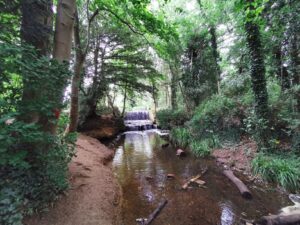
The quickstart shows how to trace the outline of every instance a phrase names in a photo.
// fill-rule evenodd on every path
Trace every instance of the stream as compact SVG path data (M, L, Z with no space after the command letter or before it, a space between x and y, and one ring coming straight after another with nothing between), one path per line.
M180 158L176 156L176 148L170 145L166 148L160 147L164 141L157 133L157 130L149 130L147 131L133 131L125 132L116 145L116 153L113 162L114 171L118 179L123 191L122 209L122 225L136 225L136 218L147 218L163 199L167 199L168 203L158 216L151 224L156 225L224 225L241 224L241 219L256 219L270 213L277 213L280 208L290 204L286 195L280 193L273 188L262 186L249 182L245 178L241 177L252 192L253 196L253 200L247 200L242 198L235 186L223 175L221 168L217 165L213 159L198 159L189 154L186 157ZM206 182L205 187L194 187L187 190L181 190L182 184L192 177L200 173L205 167L209 170L200 178ZM176 179L168 179L166 174L174 174Z

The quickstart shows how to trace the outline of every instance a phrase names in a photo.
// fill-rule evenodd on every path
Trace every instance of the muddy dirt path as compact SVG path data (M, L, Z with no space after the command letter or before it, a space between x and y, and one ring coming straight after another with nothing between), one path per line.
M30 218L28 218L23 222L27 225L114 225L118 224L119 207L118 207L120 200L120 189L112 171L112 167L110 161L112 160L114 152L102 144L97 140L84 135L79 135L76 145L77 145L77 157L74 157L69 167L71 189L67 191L66 195L61 197L48 212L40 215L36 215Z

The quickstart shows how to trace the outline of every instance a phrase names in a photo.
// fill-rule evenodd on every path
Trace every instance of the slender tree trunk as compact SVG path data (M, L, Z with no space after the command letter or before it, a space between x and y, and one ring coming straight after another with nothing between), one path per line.
M277 76L280 81L281 87L283 91L289 89L290 87L290 82L289 75L287 69L283 64L282 59L282 54L280 46L275 46L273 55L274 55L276 66L276 72Z
M209 30L209 31L211 35L211 43L213 52L213 56L215 60L217 76L216 78L217 82L217 86L218 94L222 93L221 92L220 88L221 76L221 69L219 65L220 57L219 53L218 52L217 37L216 33L216 29L214 25L212 25Z
M75 132L77 129L79 114L79 88L81 79L81 75L83 66L85 59L85 57L83 55L79 54L76 53L76 57L74 69L74 74L72 78L71 89L71 100L70 117L70 121L69 128L68 132Z
M75 16L74 36L75 46L76 57L75 60L74 73L72 78L71 89L71 103L70 114L69 119L70 117L70 122L68 130L68 132L75 132L77 129L79 114L79 88L81 77L82 70L83 66L86 56L87 55L83 52L80 40L80 36L79 31L80 33L79 22L78 13L76 9Z
M178 72L176 68L170 64L169 65L171 73L171 86L170 84L171 90L171 106L173 110L176 110L177 108L177 79L178 75L177 72Z
M154 106L154 121L156 121L157 107L157 91L156 93L154 82L152 85L152 95Z
M261 143L264 147L268 147L268 139L270 138L269 121L268 96L266 87L265 70L264 60L263 56L261 43L260 36L259 26L249 19L245 24L246 36L248 47L250 52L250 56L251 72L250 70L251 77L252 87L255 98L255 111L258 118L264 120L264 126L259 127L259 136ZM248 4L252 2L252 0L247 0Z
M299 36L299 26L296 21L292 21L290 25L291 26L291 30L290 45L290 53L291 65L292 85L294 86L296 85L300 85L300 71L299 73L300 68L299 49L299 42L298 44ZM298 113L300 113L300 91L299 89L295 92L295 96L297 100L296 108Z
M127 84L125 84L124 91L123 107L122 113L121 115L123 119L125 113L126 107L127 93Z
M108 105L110 106L114 117L116 118L117 117L114 107L114 97L112 100L109 94L107 94L108 101Z
M189 114L191 112L191 108L189 104L189 102L183 89L181 82L179 82L180 91L181 91L184 101L186 109L186 110Z
M76 56L75 61L74 74L72 78L71 91L71 101L70 118L70 122L69 127L67 132L73 132L77 131L78 122L79 116L79 89L81 78L82 69L84 64L89 46L90 27L93 20L98 13L98 11L95 11L93 15L89 19L89 13L87 13L88 21L87 42L86 46L83 48L80 41L80 36L79 19L77 10L76 8L75 15L74 37L75 42L75 46ZM89 8L89 3L87 6L87 11L89 11L88 6Z
M39 1L37 0L22 0L21 3L22 20L21 29L21 37L23 44L30 45L34 47L38 52L39 56L45 56L49 54L50 50L50 39L52 35L52 19L53 15L52 8L52 0ZM23 90L21 106L21 114L20 119L27 123L34 123L39 121L40 115L36 106L33 105L38 102L37 99L43 90L39 90L39 87L32 88L32 82L31 78L24 74L23 79ZM26 55L26 51L23 57L31 57ZM42 74L39 76L43 76Z

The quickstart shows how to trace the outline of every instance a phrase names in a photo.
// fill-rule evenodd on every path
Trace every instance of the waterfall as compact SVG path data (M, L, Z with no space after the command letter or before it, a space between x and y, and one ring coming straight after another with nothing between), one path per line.
M156 125L154 125L150 118L149 112L144 110L140 110L142 111L135 111L127 112L124 118L124 123L127 131L139 131L152 129L156 128Z
M125 121L132 120L150 120L149 112L147 111L134 111L130 112L127 112L125 117Z

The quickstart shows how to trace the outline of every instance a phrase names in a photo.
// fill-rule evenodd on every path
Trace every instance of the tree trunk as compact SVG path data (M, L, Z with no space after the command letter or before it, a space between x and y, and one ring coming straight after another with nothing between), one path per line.
M177 85L176 83L177 81L177 77L178 77L176 68L173 68L175 67L169 64L170 69L171 73L171 83L170 88L171 86L171 106L173 110L176 110L177 108L177 87L176 89Z
M258 128L258 133L261 143L263 147L268 147L268 140L270 137L269 126L269 122L268 95L266 87L265 70L264 61L261 44L259 27L253 20L249 19L245 22L246 38L247 42L250 53L250 60L251 70L250 72L253 92L255 97L255 111L258 118L263 120L264 124ZM252 4L252 0L246 0L247 4Z
M50 53L50 40L52 33L52 20L53 16L52 7L52 0L46 0L42 1L36 0L22 0L21 3L22 18L21 31L21 36L23 43L31 45L36 48L41 56L44 56Z
M57 11L55 30L54 42L53 57L56 60L61 63L68 63L70 59L71 54L72 40L73 29L75 9L76 4L76 0L58 0ZM57 119L55 122L51 122L48 117L44 116L44 117L40 119L41 123L43 126L45 131L55 134L57 126ZM57 102L58 104L62 102L63 98L64 87L57 91L57 95L55 95L54 99L50 99ZM52 109L55 110L60 110L58 109Z
M72 78L71 89L71 103L70 114L69 119L70 117L70 122L68 132L76 132L77 128L78 121L79 115L79 87L81 78L81 74L86 55L83 51L82 48L80 41L80 33L79 22L78 13L76 9L75 16L74 36L75 46L76 57L75 59L74 74Z
M83 48L80 41L80 34L79 19L77 10L76 8L75 15L74 37L75 42L75 46L76 56L75 61L74 74L72 78L71 91L71 101L70 118L70 122L69 127L67 132L76 132L77 130L79 115L79 90L81 78L82 69L84 64L89 46L90 27L92 21L98 13L97 9L89 19L89 13L87 13L88 21L87 42L86 46ZM87 11L90 10L88 9L89 5L89 4L87 6Z
M38 51L39 56L45 56L49 54L50 50L49 46L52 33L52 19L53 15L52 8L52 0L39 1L37 0L34 1L30 0L22 0L21 3L22 20L21 29L21 37L23 44L31 45ZM21 114L20 119L27 123L34 123L39 121L40 114L34 105L39 97L41 92L38 87L32 88L32 80L25 74L23 77L23 89L21 105ZM23 57L31 57L27 56L25 52Z
M290 84L289 75L287 69L283 64L282 59L282 54L280 46L275 46L273 55L274 55L276 66L276 72L277 76L280 81L281 87L283 91L288 89L290 88Z
M216 79L217 81L217 86L218 94L222 93L221 92L220 88L221 76L221 70L219 64L220 58L220 54L219 56L218 50L217 39L215 26L212 25L209 30L209 31L211 35L211 44L213 52L213 56L215 60L216 69L217 75Z
M291 31L289 32L291 36L290 37L289 50L290 50L291 70L292 84L293 86L298 85L300 85L300 74L299 70L300 68L299 49L299 42L298 44L299 36L299 26L296 21L291 18L292 20L290 23L290 29ZM298 113L299 112L300 114L300 92L298 89L295 94L296 95L297 103L296 108Z
M70 121L69 128L68 132L76 132L78 123L79 113L79 87L81 79L81 75L83 66L85 60L85 56L76 53L76 57L75 62L76 62L74 68L74 74L72 78L71 91L71 100L70 117Z
M127 83L124 88L124 92L123 107L122 114L121 115L123 119L125 113L126 107L127 93Z
M152 85L152 95L154 106L154 121L156 121L157 107L157 95L154 83Z
M75 15L76 1L77 0L59 0L58 3L57 9L56 24L55 30L54 43L53 58L60 62L69 62L70 56L71 56L72 40L73 31Z

